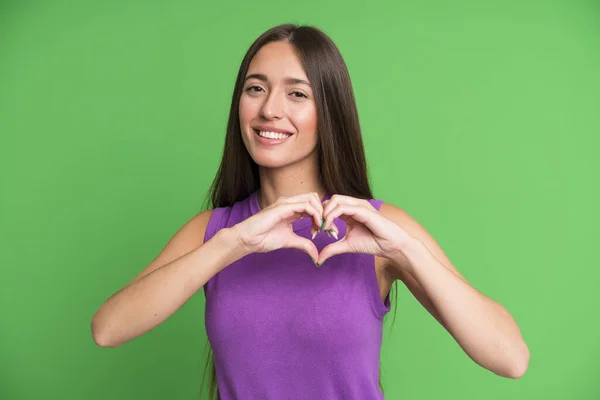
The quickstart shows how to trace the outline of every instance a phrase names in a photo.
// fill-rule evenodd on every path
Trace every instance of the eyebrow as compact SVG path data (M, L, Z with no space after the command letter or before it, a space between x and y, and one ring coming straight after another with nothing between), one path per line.
M311 87L310 83L308 81L301 79L290 77L285 77L284 79L284 83L289 84L304 84L310 87ZM254 73L256 74L251 74L245 77L244 82L248 80L253 78L266 82L268 81L267 76L264 74Z

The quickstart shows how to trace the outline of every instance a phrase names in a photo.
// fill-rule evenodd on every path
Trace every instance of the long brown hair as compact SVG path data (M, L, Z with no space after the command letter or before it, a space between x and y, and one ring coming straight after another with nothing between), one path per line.
M291 24L284 24L269 29L254 41L243 58L234 87L221 164L209 190L210 202L206 207L226 207L244 199L260 188L258 166L251 157L242 141L239 117L239 103L250 62L258 51L269 42L286 41L294 47L313 89L317 112L318 152L318 162L323 186L328 192L366 199L373 198L369 182L364 149L356 104L349 74L345 63L336 45L323 31L311 26L299 26ZM210 364L210 399L216 398L217 390L217 382L212 350L208 344L209 350L203 381L206 376L206 369ZM379 385L383 392L383 387L380 378Z

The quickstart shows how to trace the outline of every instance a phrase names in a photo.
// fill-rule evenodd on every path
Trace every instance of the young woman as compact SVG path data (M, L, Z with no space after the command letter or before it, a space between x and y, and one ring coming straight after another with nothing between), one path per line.
M202 287L206 297L206 330L214 356L213 385L221 399L382 399L378 371L383 318L390 309L390 287L400 280L475 362L500 376L517 378L525 374L530 354L516 323L504 307L473 288L454 267L438 244L419 223L399 207L372 198L355 101L348 71L337 48L328 36L314 27L282 25L265 32L251 46L243 60L235 84L222 161L211 189L212 208L195 216L178 231L152 263L102 305L92 320L93 337L98 345L114 347L142 335L168 318Z

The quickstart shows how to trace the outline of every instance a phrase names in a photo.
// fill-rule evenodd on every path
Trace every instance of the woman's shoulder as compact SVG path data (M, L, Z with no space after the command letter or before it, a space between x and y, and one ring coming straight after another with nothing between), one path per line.
M181 230L187 234L185 235L189 240L194 242L193 245L199 246L203 244L205 235L210 222L215 211L215 209L208 209L199 212L188 221L184 224Z
M379 210L380 214L396 223L398 225L402 227L408 225L413 225L417 222L407 211L400 207L390 202L385 201L381 200L377 200L380 204Z
M128 285L138 280L162 266L194 250L199 247L204 243L203 239L210 219L214 210L207 210L198 213L187 221L175 232L152 262L143 269Z
M213 236L221 229L231 227L248 218L259 211L254 195L253 193L245 198L237 201L232 204L214 208L213 210L207 210L204 215L202 212L198 217L204 226L204 242L208 241Z

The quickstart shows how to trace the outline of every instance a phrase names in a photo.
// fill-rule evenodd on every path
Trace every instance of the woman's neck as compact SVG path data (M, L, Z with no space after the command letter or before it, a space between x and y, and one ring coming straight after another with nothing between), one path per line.
M321 181L319 172L316 163L305 163L304 165L298 166L287 166L279 168L273 168L259 167L260 183L260 189L258 199L261 209L266 208L280 197L291 197L310 192L316 192L322 198L326 195L326 190Z

